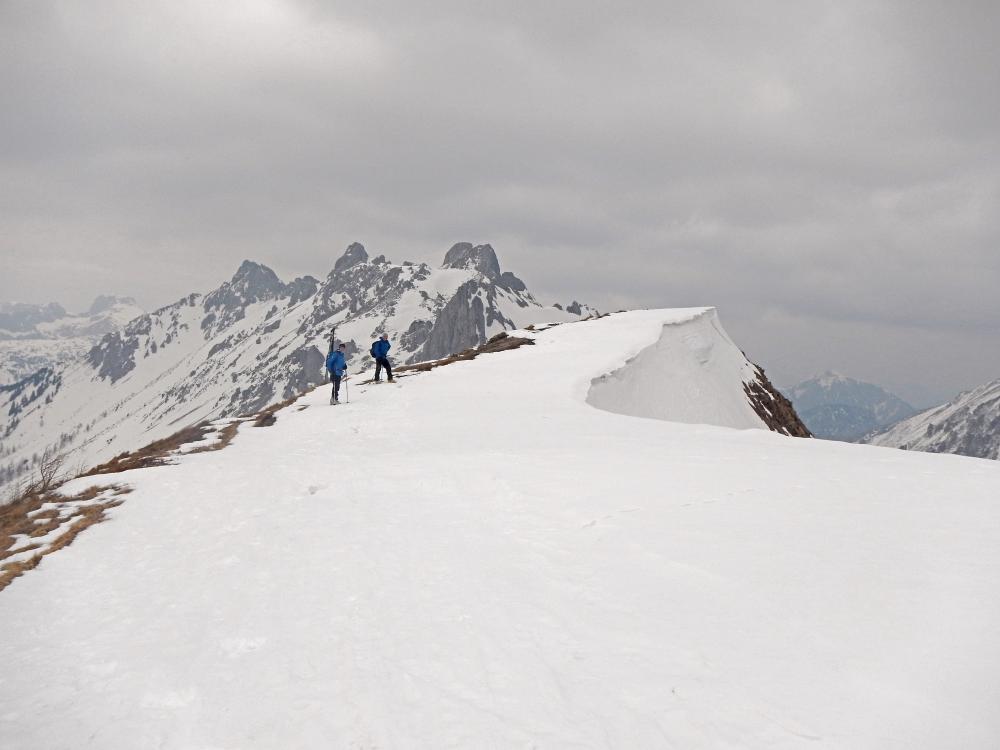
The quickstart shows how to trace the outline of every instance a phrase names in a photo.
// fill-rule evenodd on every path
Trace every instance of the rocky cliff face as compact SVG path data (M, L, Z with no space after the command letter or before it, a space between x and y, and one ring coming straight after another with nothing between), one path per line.
M794 437L813 437L811 432L796 411L792 404L769 380L760 366L754 365L756 375L754 379L744 383L744 390L753 409L771 431Z
M531 310L539 306L522 281L511 272L501 272L497 257L491 245L472 246L468 243L459 243L452 247L446 256L444 267L449 268L473 270L477 275L461 286L438 314L416 359L437 359L458 351L483 344L493 332L519 327L514 310ZM556 305L554 309L565 313L560 306Z
M494 282L500 280L501 270L497 257L493 249L489 244L474 246L470 243L456 243L447 253L442 267L446 268L467 269L475 271L482 275L487 281Z
M380 256L371 259L362 245L350 245L323 282L309 276L285 283L268 267L246 260L228 281L207 294L192 294L156 311L136 317L119 330L108 332L83 356L17 388L0 390L0 413L7 415L0 431L0 479L13 477L51 445L70 452L74 463L92 464L203 419L252 413L324 381L324 361L334 326L337 339L346 343L352 372L370 366L369 345L381 333L389 333L394 361L408 363L441 357L484 342L495 333L533 323L577 320L578 316L559 308L541 306L513 273L503 271L491 246L459 243L449 250L440 268L406 262L397 265Z
M888 447L939 453L950 453L988 459L1000 459L1000 378L960 395L948 403L919 413L888 428L865 437L862 442Z

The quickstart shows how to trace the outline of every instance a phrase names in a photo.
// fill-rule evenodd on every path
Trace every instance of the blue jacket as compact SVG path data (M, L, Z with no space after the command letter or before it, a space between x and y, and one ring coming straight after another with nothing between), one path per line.
M390 342L387 340L379 339L372 345L371 352L376 359L386 357L391 346Z
M344 354L338 350L331 353L330 354L327 359L326 364L327 369L337 377L342 377L346 369L346 360Z

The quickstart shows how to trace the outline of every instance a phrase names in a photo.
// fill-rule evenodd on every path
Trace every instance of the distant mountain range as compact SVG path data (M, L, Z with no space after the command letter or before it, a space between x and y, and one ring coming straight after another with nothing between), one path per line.
M786 391L800 417L815 437L845 441L855 441L873 431L895 423L917 412L914 408L897 396L877 385L848 377L831 371L802 382Z
M86 312L72 315L56 302L43 305L19 303L0 303L0 385L14 383L46 367L59 367L77 360L106 334L121 329L124 325L144 312L131 297L98 296Z
M537 301L520 278L502 269L492 246L459 243L449 249L440 267L370 257L361 244L351 244L323 281L307 276L285 283L268 267L246 260L231 279L207 294L194 293L105 334L82 356L65 353L17 382L0 388L0 484L28 472L47 449L66 453L73 464L90 465L172 433L199 420L254 412L324 381L324 363L332 327L346 345L353 373L370 365L369 343L383 333L389 334L394 362L412 362L438 358L481 343L497 332L543 322L568 322L597 312L582 304L545 306ZM38 308L5 306L5 328L14 336L37 335L37 331L66 330L64 311L57 306ZM120 301L96 310L125 310ZM80 330L94 331L84 323Z
M951 453L990 459L1000 459L1000 378L991 382L961 394L946 404L929 409L864 438L864 442L882 446L939 453Z

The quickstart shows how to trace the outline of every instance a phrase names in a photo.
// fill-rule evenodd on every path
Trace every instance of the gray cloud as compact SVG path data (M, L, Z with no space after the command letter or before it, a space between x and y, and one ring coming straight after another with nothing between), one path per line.
M266 262L285 276L325 273L344 246L356 239L391 257L437 261L453 240L490 241L542 297L584 297L604 308L715 303L738 342L785 383L831 366L887 384L922 402L1000 375L999 221L1000 189L1000 59L994 41L1000 14L994 3L843 2L679 4L659 2L353 3L276 0L77 3L15 0L0 5L0 217L3 221L1 298L85 306L97 292L128 293L151 307L220 282L246 256Z

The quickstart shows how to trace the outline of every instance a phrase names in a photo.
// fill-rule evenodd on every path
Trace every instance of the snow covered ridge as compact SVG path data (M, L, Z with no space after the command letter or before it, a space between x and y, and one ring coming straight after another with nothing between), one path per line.
M440 268L411 263L393 264L381 256L370 258L363 245L350 245L323 282L308 276L286 283L261 264L245 260L232 279L207 294L191 294L159 310L135 318L121 330L106 334L81 360L70 359L0 391L0 479L0 485L27 473L46 449L64 451L70 464L92 465L201 421L253 413L322 383L331 327L337 325L337 338L347 344L352 372L369 366L368 345L384 331L391 335L393 360L399 363L434 359L482 343L495 333L537 323L579 320L590 308L574 304L581 315L539 303L515 274L502 270L492 246L458 243L448 251Z
M725 333L713 308L697 308L686 310L615 314L641 327L655 330L650 321L661 322L660 336L647 345L649 337L631 336L631 340L645 346L637 351L626 345L619 353L626 359L621 367L592 379L584 400L591 405L610 412L655 419L738 428L768 428L785 435L809 436L792 411L790 420L776 421L783 414L761 370L749 362ZM95 493L97 485L87 486L81 496L60 497L54 490L27 488L19 502L3 509L0 515L4 527L19 527L23 532L9 535L5 548L0 542L0 590L25 570L34 568L46 554L62 548L84 528L105 518L104 511L121 503L120 499L109 505L104 495L122 495L129 489L117 483ZM103 478L137 470L176 464L181 455L219 450L229 445L245 421L261 427L275 424L278 413L295 403L294 397L247 417L201 422L136 450L125 452L80 474L79 479L95 476ZM507 352L552 336L551 331L561 323L530 326L513 337L502 331L483 344L448 357L397 367L397 379L404 379L488 354ZM89 509L83 524L73 525L81 509ZM557 338L568 338L562 331Z
M960 395L946 404L929 409L897 423L885 430L866 436L863 442L881 446L937 453L951 453L980 458L1000 459L1000 378Z
M620 413L622 393L605 393L612 411L589 404L602 381L622 377L644 386L642 371L668 348L685 362L661 379L665 393L713 406L709 416L757 427L738 402L747 371L710 324L707 310L641 311L514 333L535 343L401 377L400 385L352 385L350 403L331 408L325 387L298 399L264 430L242 423L228 449L177 457L177 464L78 480L65 488L74 493L108 480L128 484L134 491L100 523L0 592L1 746L15 750L80 746L80 736L101 748L549 747L828 748L832 750L993 750L1000 735L996 588L1000 583L1000 463L785 437L767 431L633 417ZM700 420L693 408L647 389L644 404ZM693 371L711 374L715 394L684 391L675 380Z

